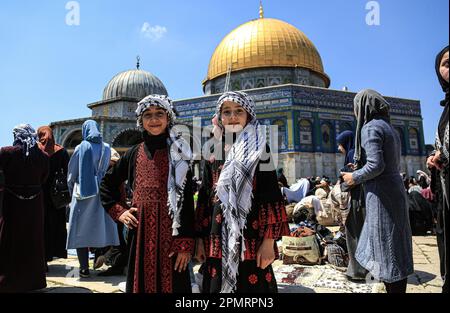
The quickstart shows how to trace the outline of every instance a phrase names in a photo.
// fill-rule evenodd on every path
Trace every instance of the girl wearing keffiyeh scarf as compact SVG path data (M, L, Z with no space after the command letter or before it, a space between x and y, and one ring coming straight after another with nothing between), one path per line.
M266 143L266 132L256 118L254 101L244 92L227 92L218 100L216 114L214 118L215 127L214 134L216 138L226 142L220 146L224 150L225 160L213 160L204 163L202 185L199 195L196 224L198 240L197 259L206 259L203 283L203 292L209 293L254 292L276 292L277 288L271 265L277 253L274 241L289 233L286 215L277 181L277 175L273 166L261 166L270 158ZM232 142L228 142L227 137L232 137Z
M191 286L189 273L186 269L194 249L194 210L192 186L192 153L189 145L175 130L176 115L170 98L163 95L150 95L139 102L136 111L137 125L142 132L143 142L131 148L112 168L106 175L101 185L102 203L113 219L124 224L130 230L128 240L131 247L127 279L127 292L140 293L191 293ZM122 190L124 182L133 196L128 203Z

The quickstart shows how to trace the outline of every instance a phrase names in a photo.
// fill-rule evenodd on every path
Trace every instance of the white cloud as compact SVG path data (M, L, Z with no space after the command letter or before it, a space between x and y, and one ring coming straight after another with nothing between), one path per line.
M167 32L167 31L166 27L158 25L152 26L147 22L146 22L142 25L141 30L141 34L146 38L148 38L152 40L152 41L156 41L162 38Z

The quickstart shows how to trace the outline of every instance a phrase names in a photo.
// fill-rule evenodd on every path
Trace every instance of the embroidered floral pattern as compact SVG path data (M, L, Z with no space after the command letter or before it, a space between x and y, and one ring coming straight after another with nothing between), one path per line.
M255 285L258 281L258 279L257 275L253 274L249 276L248 279L249 283L253 285Z
M153 160L149 160L144 151L143 143L139 149L137 158L136 171L135 190L133 196L133 206L138 208L138 213L140 224L137 230L137 242L133 292L138 293L155 293L159 290L164 293L172 293L172 259L168 258L172 245L172 220L168 214L167 205L167 199L168 155L166 150L158 150L155 155ZM159 289L157 285L158 280L162 283ZM159 260L156 259L159 254ZM157 275L161 276L157 279Z
M178 238L174 240L173 241L172 251L174 252L187 252L192 253L194 250L195 240L190 238Z

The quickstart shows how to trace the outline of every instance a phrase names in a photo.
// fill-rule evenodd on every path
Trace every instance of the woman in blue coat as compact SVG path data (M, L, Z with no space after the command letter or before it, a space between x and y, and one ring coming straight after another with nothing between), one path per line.
M119 245L119 241L116 224L104 209L101 203L99 191L99 185L108 168L110 159L111 151L109 146L103 142L96 122L92 120L87 120L82 127L82 143L76 147L75 151L69 162L68 177L68 183L69 189L72 195L72 201L70 207L70 213L67 249L76 249L80 264L80 277L84 278L89 277L88 252L88 248L102 248L108 246L115 246Z
M344 181L349 185L364 184L366 200L366 218L358 244L355 257L359 264L368 270L374 278L383 282L388 293L406 293L407 277L413 273L412 240L408 214L407 197L400 173L401 142L398 135L390 122L389 112L390 106L378 92L371 90L364 90L356 95L354 102L354 109L357 122L355 153L356 170L352 173L342 173Z

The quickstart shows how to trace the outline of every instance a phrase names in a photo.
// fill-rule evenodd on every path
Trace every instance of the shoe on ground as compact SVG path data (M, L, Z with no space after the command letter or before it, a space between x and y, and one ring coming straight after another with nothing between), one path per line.
M90 277L90 273L88 269L84 269L86 270L80 270L79 273L80 278L88 278Z

